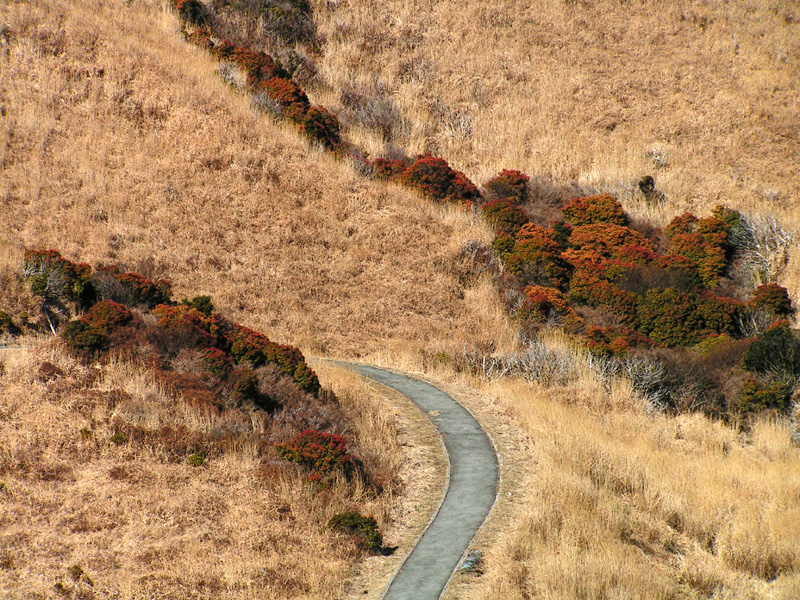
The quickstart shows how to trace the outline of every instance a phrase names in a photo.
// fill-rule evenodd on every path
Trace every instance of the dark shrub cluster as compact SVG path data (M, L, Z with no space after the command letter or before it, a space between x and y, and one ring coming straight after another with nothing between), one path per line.
M609 195L574 198L563 207L564 222L552 222L548 228L532 222L522 223L529 218L519 205L495 199L484 207L484 217L498 233L492 247L507 269L500 281L513 312L527 329L544 322L561 322L567 330L579 334L592 354L617 360L660 348L671 349L671 359L665 355L658 369L677 369L689 364L678 356L681 347L696 347L703 361L691 361L691 376L707 382L680 395L678 383L665 405L677 410L692 410L701 404L708 413L721 414L723 410L747 412L765 407L787 410L788 390L800 380L800 361L796 337L781 320L795 313L786 289L775 284L760 286L749 301L741 300L742 291L731 288L729 280L722 280L734 254L729 240L732 231L741 226L741 216L728 208L716 207L709 218L700 219L688 212L675 218L663 232L652 228L639 231L627 225L629 221L620 204ZM770 319L775 324L760 338L747 338L766 329ZM749 385L743 386L742 369L750 371ZM663 255L655 249L669 246ZM673 374L675 381L687 379Z
M464 174L451 168L444 159L426 155L419 158L400 173L397 179L402 184L419 190L431 199L442 202L472 202L480 198L479 190Z
M336 514L329 520L328 525L333 530L352 535L356 537L361 548L371 553L380 553L383 549L383 540L375 519L371 517L366 517L355 511L348 511L348 512Z
M111 337L132 321L133 315L126 306L109 300L103 300L93 305L85 315L79 319L67 323L61 333L62 339L71 347L81 350L98 350L109 345Z

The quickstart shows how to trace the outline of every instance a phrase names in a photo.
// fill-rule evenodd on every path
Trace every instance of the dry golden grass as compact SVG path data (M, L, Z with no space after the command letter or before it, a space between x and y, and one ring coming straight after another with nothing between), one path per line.
M505 343L513 336L495 322L497 315L471 303L458 279L458 252L469 238L487 242L489 233L472 225L474 217L454 209L443 211L403 189L365 181L345 163L311 148L289 127L275 124L252 111L248 98L236 94L215 75L216 61L183 40L174 15L153 3L106 3L87 0L0 3L0 19L13 32L3 50L0 83L4 115L0 127L3 168L0 172L0 247L19 256L22 247L56 247L70 260L120 263L146 275L164 275L174 282L177 297L206 293L235 320L312 352L351 356L380 347L424 346L441 337L461 341L497 336Z
M650 0L640 2L548 0L542 2L473 0L461 3L348 0L316 0L314 15L325 50L318 75L308 83L324 104L343 113L352 139L375 156L394 153L399 146L411 153L431 152L444 157L480 184L504 168L519 169L533 176L534 188L547 197L551 187L579 192L602 191L617 195L632 215L662 225L687 209L705 213L721 202L743 211L773 213L796 232L800 230L799 196L800 130L796 117L800 92L800 10L792 3L758 0L721 3L704 0L683 0L666 3ZM652 174L667 203L661 208L646 206L636 185L640 177ZM799 251L794 247L792 265L781 280L800 299ZM347 109L354 92L373 102L367 116ZM392 123L389 136L373 123Z
M381 479L386 492L379 496L357 483L340 483L321 494L304 481L304 473L267 466L258 455L255 439L245 431L229 449L196 468L165 453L161 446L111 442L115 420L148 427L185 427L192 432L208 433L223 424L224 418L204 416L161 389L144 368L117 360L103 366L83 366L65 353L56 342L28 350L4 351L0 394L0 589L4 598L57 597L57 584L69 597L168 598L341 598L352 567L359 556L353 541L324 529L329 518L338 512L357 510L375 517L387 535L387 541L407 548L416 535L419 518L408 518L408 511L423 518L436 506L437 477L430 475L439 443L408 427L407 417L392 418L384 393L334 369L321 369L322 383L336 391L353 430L348 434L373 476ZM50 377L40 367L49 361L64 373ZM93 582L71 574L77 565ZM251 427L258 432L261 421L254 413ZM399 436L393 421L407 423Z
M364 181L345 164L309 147L290 129L267 121L214 75L215 61L181 40L174 17L155 2L107 3L96 0L51 0L36 3L0 1L1 41L0 276L7 282L25 247L57 247L71 260L118 262L149 275L167 275L179 296L206 293L232 318L313 353L364 357L381 364L430 373L465 388L464 401L525 435L505 473L528 460L496 527L478 539L486 551L483 577L464 576L456 588L459 598L796 598L800 593L800 458L784 422L759 422L748 435L698 416L647 416L624 380L607 389L587 371L566 387L545 388L516 381L488 381L453 373L437 356L479 341L502 352L514 346L514 334L489 280L467 278L469 264L456 257L469 238L487 243L490 234L468 214L431 205L402 189ZM391 142L413 151L435 150L480 183L502 168L519 168L538 178L537 186L572 185L617 193L634 216L661 224L683 209L706 211L717 202L776 215L799 230L796 208L798 137L793 119L798 91L796 10L786 4L640 3L509 3L369 4L350 0L316 4L316 18L327 45L311 95L335 109L346 85L373 94L382 82L400 114ZM90 423L76 398L56 394L35 377L41 360L56 361L73 381L88 371L50 346L7 356L0 403L4 492L0 591L11 594L77 585L66 570L77 563L96 583L127 597L333 597L360 592L342 580L354 559L352 547L319 530L332 511L355 501L336 490L329 506L321 506L299 479L258 480L253 450L246 445L201 469L160 461L159 454L81 441L79 431ZM195 414L168 411L169 402L137 369L114 362L95 387L100 395L118 387L154 401L141 418L208 428ZM366 456L376 457L385 443L384 475L398 468L398 444L385 413L368 411L361 391L348 393ZM367 496L354 499L375 514L396 544L412 529L409 504L374 504ZM668 204L657 210L636 202L635 181L652 172ZM350 127L352 140L376 154L395 151L374 131ZM781 282L800 297L797 251ZM24 311L21 288L15 283L11 309ZM133 401L118 409L133 419L139 409ZM429 477L415 484L434 494ZM343 379L341 390L364 388Z
M384 355L373 360L411 370L424 370L439 384L477 413L497 440L514 439L512 448L498 443L505 460L503 496L492 519L503 522L500 527L490 525L474 543L484 551L483 576L459 575L446 596L452 600L550 598L752 598L796 598L800 587L800 449L790 443L791 422L764 418L745 433L697 414L674 417L647 414L624 380L614 382L609 393L587 369L566 386L546 387L511 379L485 380L444 366L426 368L422 361L400 361ZM502 433L509 423L521 430L523 440ZM556 335L550 344L564 343Z

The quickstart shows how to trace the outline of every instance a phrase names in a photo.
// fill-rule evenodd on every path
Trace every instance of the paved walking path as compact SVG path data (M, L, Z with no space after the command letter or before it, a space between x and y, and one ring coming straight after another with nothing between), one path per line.
M497 458L492 444L473 415L452 398L433 386L418 380L377 368L353 363L331 361L394 389L406 396L427 413L443 438L449 460L449 480L446 494L437 514L394 576L382 597L385 600L435 600L439 598L474 536L486 518L494 503L498 484Z

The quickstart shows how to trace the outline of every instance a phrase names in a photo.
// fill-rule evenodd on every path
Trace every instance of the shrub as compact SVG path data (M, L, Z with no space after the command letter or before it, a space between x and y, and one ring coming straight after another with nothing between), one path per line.
M514 237L502 231L493 239L492 246L494 252L497 257L504 261L506 261L513 250L515 243Z
M105 346L107 342L106 338L96 333L89 323L81 319L68 322L62 329L60 336L66 344L73 348L81 350L98 350Z
M569 305L567 298L560 290L551 287L531 286L524 289L524 299L517 313L521 319L535 323L541 323L552 320L563 323L566 329L576 331L583 325L583 321Z
M322 107L315 106L308 109L300 124L299 128L302 133L313 141L321 142L327 149L332 150L336 149L341 143L340 130L339 122L336 116L332 114Z
M82 301L88 293L87 285L91 274L91 268L88 264L74 263L62 257L57 250L30 250L25 252L23 263L23 275L30 284L32 293L51 301Z
M756 308L769 311L778 316L790 316L794 311L787 289L776 284L760 285L755 291L752 298L752 303Z
M558 243L554 240L552 231L541 228L532 223L527 223L519 232L513 249L507 259L507 267L509 271L518 277L523 284L551 286L564 288L569 280L570 270L569 266L561 257L561 249Z
M569 245L574 248L594 251L603 256L616 258L622 249L631 246L637 246L646 251L654 252L651 242L638 233L627 227L611 223L595 223L597 224L582 225L574 227L568 241Z
M401 160L391 160L383 158L378 158L372 163L375 171L375 177L384 180L392 180L400 176L400 175L406 168L405 163Z
M118 267L100 265L91 278L91 284L98 298L105 300L110 300L131 306L143 306L151 309L160 304L168 304L171 300L171 285L168 281L161 279L153 281L135 273L124 273Z
M777 410L785 414L790 410L793 387L793 383L782 380L764 383L753 377L746 377L742 387L742 396L740 404L740 411L745 414L757 412L764 410Z
M600 223L608 223L621 226L627 225L628 220L620 203L610 195L599 195L595 196L575 198L571 200L561 209L565 220L574 226L589 225Z
M280 345L272 342L264 335L239 325L234 325L229 335L231 346L231 354L236 363L248 362L255 368L268 364L276 364L284 374L290 376L302 390L313 395L317 395L320 389L319 382L312 370L306 366L302 368L298 368L301 364L305 364L304 358L299 349L286 345Z
M651 339L628 327L588 327L584 334L586 345L592 353L601 356L626 356L632 349L637 348L650 349L654 344Z
M400 174L399 181L405 185L418 189L427 196L436 201L471 202L480 197L478 189L463 173L453 170L444 159L428 155L420 157Z
M530 177L517 170L503 170L484 185L497 199L508 199L517 204L521 203L527 198L528 184Z
M203 295L194 297L190 300L184 300L183 303L189 307L193 308L208 317L210 318L215 308L212 301L211 297L206 295Z
M749 346L743 360L744 369L753 372L778 376L795 378L800 377L800 341L795 333L782 323L771 328L762 335L760 339L753 341Z
M105 300L97 303L89 310L82 320L88 323L97 334L105 336L111 335L115 330L128 324L132 319L132 314L128 308L121 304L109 300Z
M351 511L334 515L329 521L328 525L331 529L356 536L359 541L359 546L368 551L373 553L377 553L381 552L383 545L383 541L375 519L371 517L366 517L355 511Z
M193 25L202 25L206 23L208 19L205 7L199 0L175 0L175 6L181 19Z
M258 90L264 91L269 97L280 105L285 116L289 119L297 123L301 123L309 109L310 105L308 98L303 90L291 79L280 77L273 77L258 84Z
M206 348L219 345L217 337L211 334L211 320L202 313L185 305L172 306L160 305L151 312L158 318L157 326L160 331L157 338L163 349L170 354L175 354L182 349L195 347Z
M519 231L529 220L522 209L510 200L504 199L491 201L482 206L481 212L484 218L496 232L502 232L514 237Z
M221 380L226 380L233 370L233 362L230 356L223 351L217 348L211 347L203 351L203 362L205 370Z
M249 400L254 401L258 399L259 395L259 380L257 375L251 370L247 368L240 368L235 374L235 380L231 396L233 400L239 403Z
M677 346L686 346L696 344L700 339L700 334L703 324L702 317L694 300L690 295L671 288L663 290L649 290L644 297L639 301L637 314L640 331L654 340L657 344L668 347Z
M738 324L741 320L742 314L747 305L743 302L730 298L718 296L710 292L705 292L698 297L698 308L705 328L720 334L724 333L732 335L739 335Z
M199 453L194 453L188 457L187 462L190 466L195 467L200 467L205 463L205 459L203 455Z
M649 200L652 197L655 190L655 182L653 176L646 175L641 178L638 183L638 188L645 198Z
M727 265L726 250L724 243L725 238L714 235L710 236L698 233L696 234L678 234L673 237L668 250L671 255L683 256L691 262L705 285L712 285L722 276Z
M285 443L279 443L274 446L279 457L285 460L297 463L318 475L325 475L339 471L347 475L352 473L356 464L353 458L348 452L345 440L342 436L309 429L304 431Z

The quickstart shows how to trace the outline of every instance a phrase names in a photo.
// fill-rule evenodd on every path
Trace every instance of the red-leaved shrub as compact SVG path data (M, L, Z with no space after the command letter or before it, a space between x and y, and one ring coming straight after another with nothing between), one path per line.
M610 195L599 195L595 196L575 198L571 200L561 209L565 220L574 226L589 225L599 223L608 223L623 226L627 224L628 220L620 203Z
M435 201L472 202L480 197L477 187L462 173L451 168L444 159L427 155L419 158L399 175L399 181L405 185L418 189Z
M577 331L582 327L583 321L570 305L566 296L559 290L553 287L529 286L524 291L524 300L517 313L518 318L531 323L543 323L547 321L561 322L568 331Z
M496 199L508 199L517 204L523 202L527 197L527 190L530 177L517 170L504 170L488 181L485 186L493 195Z
M528 223L520 229L513 249L507 258L507 269L518 277L523 284L550 286L564 288L569 280L570 271L569 266L561 257L561 246L554 240L553 231L539 227L532 223Z
M769 311L778 316L788 316L794 312L791 301L786 288L773 283L759 286L755 291L752 298L752 304L757 308Z
M596 224L583 225L574 227L568 241L570 246L577 249L592 250L603 256L616 258L623 249L630 246L637 246L646 251L653 252L654 250L650 241L637 232L627 227L611 223L594 223Z
M349 453L346 445L346 441L342 436L314 430L305 430L287 442L275 444L275 450L279 457L285 460L297 463L318 475L325 475L339 471L348 476L354 471L356 464L353 458Z

